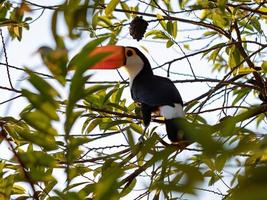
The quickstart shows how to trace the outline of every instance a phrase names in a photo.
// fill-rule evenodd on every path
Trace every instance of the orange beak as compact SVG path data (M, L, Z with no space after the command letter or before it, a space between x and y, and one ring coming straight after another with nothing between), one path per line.
M125 52L125 47L122 46L108 45L109 46L97 47L89 54L89 57L101 53L110 53L110 55L109 55L99 62L90 68L91 69L115 69L125 65L125 59L126 61Z

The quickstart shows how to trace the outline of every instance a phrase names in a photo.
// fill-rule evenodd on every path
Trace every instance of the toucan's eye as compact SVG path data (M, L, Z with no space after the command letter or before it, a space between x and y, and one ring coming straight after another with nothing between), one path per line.
M128 57L131 57L133 55L133 51L129 50L126 52L126 53Z

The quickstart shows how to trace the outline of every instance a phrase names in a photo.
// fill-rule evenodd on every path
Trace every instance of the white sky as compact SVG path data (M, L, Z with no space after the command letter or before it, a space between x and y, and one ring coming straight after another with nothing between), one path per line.
M39 47L44 45L48 45L53 47L54 43L51 39L50 15L52 11L45 10L44 15L30 26L30 30L24 30L23 33L22 41L15 40L8 43L7 51L9 64L20 67L26 66L34 70L45 72L47 72L45 68L43 68L38 54L34 54ZM150 58L152 68L158 65L151 59L150 54L158 64L163 64L166 60L170 60L177 57L177 51L179 51L177 47L173 50L172 48L166 49L164 44L148 42L142 40L138 42L132 39L128 34L126 38L119 41L118 44L126 46L138 46L136 47L145 46L148 50L150 55L146 55ZM195 84L177 84L177 87L182 95L184 101L188 101L197 96L207 89L206 87L199 87L200 83ZM210 71L205 60L199 60L199 57L191 57L190 61L197 75L206 77L210 75L209 72ZM116 71L103 71L105 72L97 72L97 74L93 79L98 80L102 80L104 75L106 80L121 80ZM22 73L16 70L10 69L12 81L18 90L27 82L21 78ZM7 110L6 106L0 106L0 113L7 114L16 115L20 109L22 109L24 105L22 99L14 100L16 104L16 108L14 111L12 108ZM180 62L176 62L172 67L172 70L179 67L179 73L190 74L190 69L188 64L185 60ZM69 44L71 49L75 48L75 53L83 44L88 43L89 39L85 33L84 37ZM1 86L9 86L6 74L6 70L4 66L0 66L0 73L5 77L1 79ZM0 102L9 99L9 92L1 91ZM174 80L190 78L190 77L173 76L169 78ZM166 72L162 70L156 70L155 73L166 76ZM36 3L44 5L48 5L46 1L42 0L36 1ZM38 11L33 13L37 16L42 12ZM148 29L154 29L153 25L149 25ZM4 62L4 58L2 54L1 61ZM122 72L125 78L127 78L126 74ZM53 4L57 4L57 1L53 1ZM184 26L184 24L180 24L179 26ZM205 86L205 83L200 85ZM100 73L103 75L98 75Z
M24 30L22 40L20 42L16 40L8 42L7 47L8 61L9 65L20 67L26 66L34 70L47 73L47 70L42 65L39 55L33 53L41 46L46 45L53 46L54 44L51 38L51 30L50 25L51 11L45 10L44 15L30 26L30 30ZM145 46L149 51L149 55L147 55L150 59L153 68L158 65L151 59L150 55L159 65L178 56L176 51L181 52L178 48L172 49L174 48L166 49L164 44L154 43L143 40L139 42L131 39L129 35L124 39L120 40L118 44L126 46L137 46L135 47ZM184 101L188 101L208 90L206 84L194 83L196 84L178 84L176 85L182 96ZM6 116L8 115L17 117L18 113L28 104L22 97L8 104L0 105L0 116ZM196 75L201 76L216 78L216 74L211 74L210 71L209 64L204 59L200 60L200 56L196 57L191 57L190 61L195 71ZM12 81L16 89L21 89L21 87L28 87L27 82L24 78L23 73L17 70L10 69ZM107 71L103 72L96 72L92 80L120 80L120 78L116 71ZM75 49L75 52L90 40L84 33L83 37L69 44L71 49ZM190 69L188 64L185 60L174 64L172 69L178 68L180 73L190 74ZM0 85L3 86L9 87L6 70L1 64L0 69L1 78L0 81ZM211 198L211 193L205 192L201 192L201 196L197 197L198 200L215 199L219 196L213 195ZM11 97L11 93L1 89L0 102L7 100ZM174 76L169 77L174 80L181 79L187 79L191 77ZM211 189L222 188L222 193L226 188L220 184L217 184ZM46 0L31 1L45 5L49 5ZM156 70L155 73L161 75L167 75L163 70ZM177 26L185 28L195 28L181 23ZM0 158L7 158L10 156L2 151ZM185 37L185 33L178 33L178 38L181 36ZM37 17L41 11L32 13ZM209 121L213 123L216 122L210 116ZM1 62L4 62L4 56L1 54ZM62 1L49 1L55 4ZM1 144L0 149L3 149L4 144ZM147 28L154 29L151 25ZM125 78L127 77L125 73L122 72ZM3 29L5 34L6 35L5 29Z

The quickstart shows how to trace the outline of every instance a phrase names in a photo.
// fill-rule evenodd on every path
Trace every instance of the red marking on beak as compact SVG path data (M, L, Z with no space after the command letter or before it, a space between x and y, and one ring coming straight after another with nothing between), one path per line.
M89 57L101 53L111 53L101 61L94 65L95 66L90 67L90 69L115 69L120 67L124 65L125 63L125 47L122 46L108 45L109 46L97 47L89 54Z

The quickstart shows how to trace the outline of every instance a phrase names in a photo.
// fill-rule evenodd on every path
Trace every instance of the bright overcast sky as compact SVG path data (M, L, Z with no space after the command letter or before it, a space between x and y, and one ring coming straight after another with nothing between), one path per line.
M46 45L53 46L54 44L51 35L50 21L52 12L46 9L44 13L40 18L30 25L30 30L23 30L22 41L10 41L10 38L6 38L7 48L8 64L22 68L25 66L37 71L47 73L48 72L42 65L39 55L34 52L41 46ZM145 46L149 52L148 57L151 62L152 67L156 67L158 62L159 65L178 56L177 51L181 57L182 54L178 47L166 49L164 43L159 43L143 40L139 42L135 40L131 39L130 35L127 33L125 38L121 39L118 43L125 46L137 46L135 47ZM196 83L198 84L178 84L176 85L185 101L188 101L204 92L207 88L206 84ZM23 98L19 98L9 104L0 105L0 116L5 116L10 115L16 117L18 117L19 112L28 104ZM190 60L197 76L213 77L212 76L205 60L200 60L200 57L192 57ZM28 86L22 71L10 69L11 76L13 84L18 91L22 87L28 87ZM106 71L104 72L95 72L94 80L114 80L119 81L121 78L116 71ZM82 38L68 43L69 47L75 52L90 40L85 33ZM179 73L190 74L190 69L188 64L185 60L180 62L176 62L172 67L172 70L178 71ZM5 66L1 65L0 70L1 78L0 80L1 86L9 87L6 70ZM0 102L2 102L12 97L10 92L2 90L1 89ZM187 79L192 77L172 75L170 78L173 80L182 79ZM31 1L44 5L49 5L46 0ZM156 70L155 73L166 76L166 72L163 70ZM205 195L211 194L203 192L202 198L196 198L199 200L209 198ZM39 16L42 10L33 12L34 18ZM5 61L4 56L2 51L1 58L1 63ZM62 1L49 1L53 4L56 4ZM182 36L185 37L184 33L178 33L178 37ZM3 29L5 37L8 35L5 29ZM153 25L149 25L148 29L153 29ZM61 32L64 33L64 27L62 26ZM179 24L179 27L185 26L184 24ZM127 78L126 74L122 72L125 78ZM184 28L195 28L188 26Z
M42 65L39 55L34 52L41 46L48 45L53 47L54 43L51 37L51 26L50 28L51 11L46 10L40 18L30 25L30 30L24 30L23 33L22 41L18 41L16 40L7 42L8 64L20 67L26 66L34 70L41 71L47 73L46 69ZM154 67L165 62L182 55L181 51L177 47L166 49L164 43L157 43L145 40L138 42L132 39L129 34L126 33L126 37L118 41L118 44L126 46L134 46L139 47L143 46L147 49L149 54L147 54L151 63L152 67ZM188 101L197 96L207 89L206 85L198 83L196 84L178 84L176 85L182 95L184 101ZM210 71L205 60L200 60L200 57L191 57L190 61L195 71L196 75L200 76L211 77L209 71ZM24 104L22 99L18 99L12 102L16 104L15 109L9 107L7 111L7 106L0 106L0 114L10 114L15 115L23 108ZM107 80L114 80L119 81L121 78L116 71L109 71L99 72L92 78L95 80L103 80L103 76ZM11 75L12 81L16 88L19 89L26 84L21 71L11 69ZM88 42L90 39L87 34L83 34L83 37L77 40L68 43L70 49L74 50L73 53L76 53L78 49ZM172 70L180 73L191 74L189 66L186 60L177 62L172 66ZM0 72L4 78L1 78L1 86L9 86L8 83L5 66L1 65ZM1 91L2 93L0 100L1 102L10 98L10 93L5 91ZM170 75L172 80L193 78L191 77ZM166 72L163 70L156 70L154 73L166 76ZM48 5L46 0L37 0L36 3L44 5ZM35 15L33 18L40 16L41 10L30 13ZM154 24L150 24L148 29L153 29ZM191 28L184 24L180 24L181 27ZM4 62L4 57L2 53L1 58L1 62ZM64 33L64 26L62 26L60 32ZM178 33L178 40L180 35L185 36L183 33ZM54 5L62 1L53 1ZM127 78L126 74L121 70L125 78ZM99 73L103 73L100 76Z

